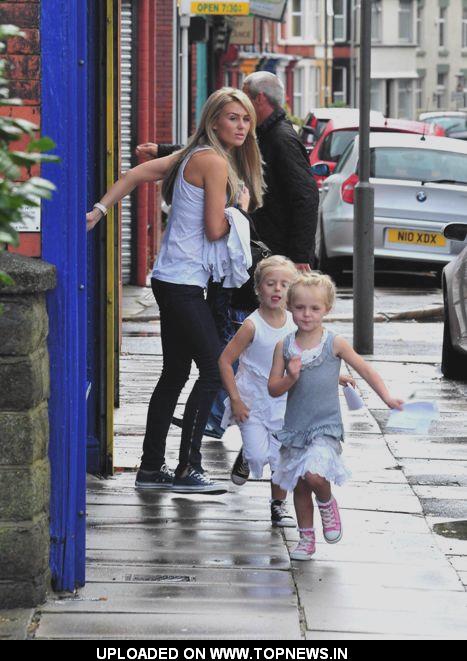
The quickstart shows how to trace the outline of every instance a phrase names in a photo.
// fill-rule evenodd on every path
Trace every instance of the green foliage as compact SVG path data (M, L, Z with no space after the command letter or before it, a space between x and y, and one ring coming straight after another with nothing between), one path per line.
M50 199L55 186L47 180L39 177L30 177L24 181L24 169L29 176L32 166L45 162L54 162L60 159L56 156L42 153L54 149L55 143L48 137L37 137L38 126L22 118L0 116L0 249L8 244L18 245L18 234L12 225L16 223L21 223L24 206L40 206L42 198ZM0 59L0 106L19 106L23 104L20 99L10 98L8 74L10 65L7 59ZM14 25L0 25L0 54L5 53L7 40L12 37L25 37L24 33ZM11 144L26 137L30 138L25 151L13 150ZM11 284L11 279L0 271L0 284Z

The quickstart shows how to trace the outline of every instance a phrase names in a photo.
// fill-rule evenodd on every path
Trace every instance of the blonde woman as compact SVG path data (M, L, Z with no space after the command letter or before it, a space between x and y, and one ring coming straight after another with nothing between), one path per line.
M163 370L150 402L141 465L136 477L136 487L144 489L171 489L181 492L217 492L226 490L205 476L201 463L201 440L213 399L221 384L217 362L222 349L213 318L203 294L210 275L203 265L203 245L206 237L209 241L218 241L230 231L223 209L236 202L243 210L254 209L261 205L264 186L261 167L261 159L255 138L256 118L252 104L244 93L232 88L223 88L213 93L205 103L199 126L185 148L170 156L141 164L129 171L113 185L87 217L88 227L92 228L109 208L141 183L163 179L163 195L172 206L168 224L152 274L152 287L160 312ZM165 463L166 438L178 398L188 378L193 359L197 365L199 376L187 401L184 414L178 465L174 474Z

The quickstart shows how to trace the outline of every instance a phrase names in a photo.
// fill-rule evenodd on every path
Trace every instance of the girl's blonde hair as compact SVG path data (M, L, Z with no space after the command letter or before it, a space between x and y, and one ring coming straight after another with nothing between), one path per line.
M287 303L289 307L293 302L294 293L298 287L319 287L323 289L324 295L324 301L328 309L331 309L334 304L336 296L336 288L334 283L329 276L316 271L308 274L299 274L298 276L288 290L287 295Z
M291 277L292 282L297 278L298 272L293 262L289 259L280 255L274 255L260 261L257 265L254 274L254 289L257 296L259 296L259 287L262 281L268 272L279 269L289 272Z
M187 155L198 146L209 146L227 161L228 169L227 196L229 205L234 205L242 183L247 184L250 194L250 211L262 206L262 202L265 185L263 176L261 155L256 140L256 113L250 100L246 94L240 90L228 87L224 87L212 93L204 104L199 124L195 133L190 137L186 146L178 152L178 160L164 179L162 190L163 196L167 203L171 203L175 181L181 164ZM219 140L213 127L218 119L224 107L230 102L237 102L241 104L249 115L251 119L250 129L242 146L232 149L230 153L225 149Z

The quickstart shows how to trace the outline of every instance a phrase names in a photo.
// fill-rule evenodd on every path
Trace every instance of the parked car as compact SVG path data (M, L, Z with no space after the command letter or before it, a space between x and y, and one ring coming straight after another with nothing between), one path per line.
M444 376L448 378L467 380L467 247L444 268L442 280L445 316L444 317L444 326L441 369ZM443 233L448 240L465 245L467 237L467 221L458 223L450 223L444 228Z
M310 164L313 165L323 162L329 166L330 173L332 173L345 150L358 134L359 128L359 119L358 114L352 122L337 120L330 120L327 124L310 155ZM444 129L435 124L426 124L422 122L380 117L374 118L370 117L370 132L410 133L445 136ZM326 177L314 174L319 189Z
M447 222L467 221L467 144L462 141L440 137L378 132L370 134L371 166L371 182L374 188L375 204L374 251L377 265L398 263L406 268L441 268L463 249L461 242L447 240L441 231ZM356 138L343 155L335 171L324 184L320 203L317 242L318 257L321 269L337 277L345 267L351 267L353 250L354 191L359 180L357 175L358 155L358 138ZM322 170L326 168L326 164L318 164L315 168Z
M419 116L420 121L431 124L436 124L442 127L445 131L448 137L458 137L455 133L467 132L467 111L434 111L421 113Z
M312 148L321 135L327 124L331 120L335 120L352 124L358 123L359 119L359 110L355 108L324 108L315 108L310 111L306 117L304 124L300 129L299 136L305 147ZM373 120L384 120L384 115L378 111L371 111L370 115Z

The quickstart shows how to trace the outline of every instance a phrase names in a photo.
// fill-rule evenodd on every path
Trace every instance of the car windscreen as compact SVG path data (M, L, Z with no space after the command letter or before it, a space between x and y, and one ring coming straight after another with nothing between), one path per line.
M320 149L319 158L324 161L337 162L347 147L358 134L358 129L352 129L348 130L339 130L331 132L328 136L326 136Z
M430 182L467 183L467 154L437 150L397 147L371 148L371 177L380 178L410 180Z

